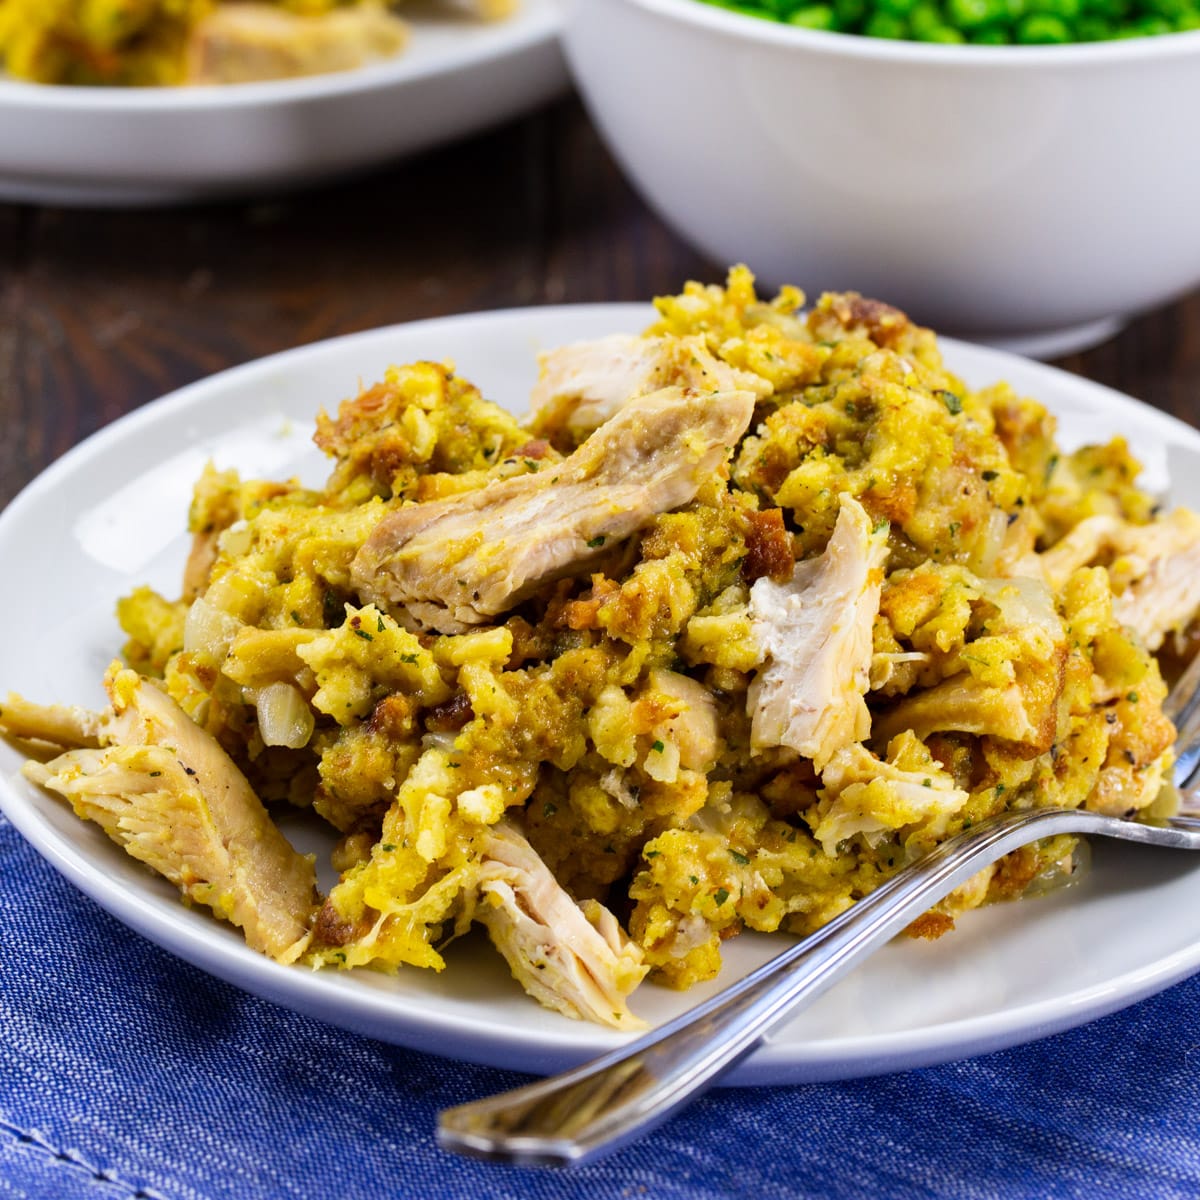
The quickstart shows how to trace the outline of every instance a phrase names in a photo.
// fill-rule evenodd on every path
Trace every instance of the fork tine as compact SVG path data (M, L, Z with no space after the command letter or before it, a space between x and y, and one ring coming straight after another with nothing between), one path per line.
M1163 706L1163 712L1177 728L1176 758L1173 778L1177 788L1184 789L1200 764L1200 719L1196 719L1200 711L1200 654L1196 654L1171 691Z

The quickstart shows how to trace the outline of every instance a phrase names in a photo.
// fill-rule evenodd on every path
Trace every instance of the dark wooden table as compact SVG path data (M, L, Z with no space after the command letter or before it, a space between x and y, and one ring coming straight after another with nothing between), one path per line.
M167 391L237 363L319 338L417 318L515 305L643 299L677 289L686 278L721 280L724 268L693 252L664 227L624 182L575 99L567 99L532 117L369 177L305 193L241 204L120 213L0 205L0 507L47 464L96 429ZM1200 424L1200 297L1199 293L1136 321L1112 341L1060 364Z

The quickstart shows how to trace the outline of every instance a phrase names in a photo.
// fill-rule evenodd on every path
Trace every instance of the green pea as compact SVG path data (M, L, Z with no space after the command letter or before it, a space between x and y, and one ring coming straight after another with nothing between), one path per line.
M993 18L993 6L990 0L946 0L946 13L948 22L962 30L970 30L988 24Z
M1113 27L1110 21L1102 16L1083 15L1076 24L1075 29L1078 40L1086 42L1095 42L1109 40L1113 35Z
M917 0L874 0L874 6L876 14L885 14L906 20L917 3Z
M971 44L981 45L1005 45L1011 43L1012 39L1006 26L998 25L972 30L970 37Z
M838 28L834 10L831 6L823 4L814 4L798 9L787 18L787 23L797 27L830 31Z
M893 40L902 40L906 38L909 32L907 23L895 15L883 12L876 12L869 17L864 26L863 32L868 36Z
M1068 42L1071 36L1070 31L1062 19L1049 14L1033 13L1022 19L1017 28L1016 40L1023 44L1059 44Z
M909 15L909 22L911 30L918 40L922 40L933 31L947 25L937 5L926 0L922 0L914 7Z
M1030 15L1044 15L1057 18L1068 26L1079 17L1081 5L1079 0L1026 0L1026 12ZM1068 41L1070 36L1068 29Z
M941 26L917 35L917 40L930 43L951 44L962 44L966 42L966 37L960 30L947 26Z
M1160 16L1147 15L1139 17L1125 25L1118 33L1117 37L1135 37L1154 36L1173 32L1172 23Z
M1130 8L1129 0L1083 0L1082 10L1088 14L1104 17L1111 21L1121 21L1128 15Z
M840 29L852 29L857 27L867 14L867 0L834 0L834 12Z

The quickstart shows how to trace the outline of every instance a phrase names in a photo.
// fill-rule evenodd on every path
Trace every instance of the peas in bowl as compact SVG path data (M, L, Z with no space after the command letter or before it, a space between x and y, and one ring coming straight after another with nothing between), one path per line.
M1004 45L1009 44L1039 45L1103 41L1200 30L1200 4L1192 0L814 0L697 0L716 7L801 28L854 34L878 38L952 44Z

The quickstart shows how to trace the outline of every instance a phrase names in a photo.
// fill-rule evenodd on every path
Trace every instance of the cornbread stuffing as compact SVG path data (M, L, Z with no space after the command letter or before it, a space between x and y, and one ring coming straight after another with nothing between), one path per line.
M102 714L9 698L0 711L0 730L49 747L25 772L272 957L315 967L442 968L448 942L478 922L534 999L569 1016L634 1029L628 998L644 977L683 989L720 971L722 941L744 929L810 933L946 838L999 811L1057 804L1128 816L1168 803L1174 729L1161 710L1166 691L1154 651L1193 639L1200 592L1200 516L1158 511L1124 442L1063 452L1048 411L1002 384L973 392L944 367L934 335L889 306L852 294L824 295L809 309L795 288L760 301L748 270L735 267L725 287L693 285L657 302L658 320L643 333L564 347L544 355L530 419L523 425L442 362L413 362L318 419L315 440L333 464L322 490L208 468L197 483L188 524L194 541L177 600L140 587L117 606L129 642L105 679L111 706ZM1075 870L1075 839L1055 836L1010 854L920 919L911 932L936 937L966 910L1068 879ZM311 860L291 850L270 814L287 805L311 809L338 832L335 887L319 895Z
M0 59L9 75L34 82L85 85L133 85L228 84L313 75L350 70L390 58L404 49L409 31L388 0L0 0ZM487 20L508 15L516 0L457 0L457 6Z

